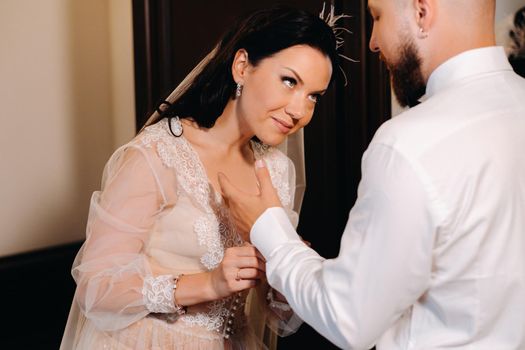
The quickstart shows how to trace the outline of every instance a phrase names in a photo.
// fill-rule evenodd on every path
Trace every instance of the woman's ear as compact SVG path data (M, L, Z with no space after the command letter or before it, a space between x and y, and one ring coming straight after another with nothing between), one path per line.
M238 83L243 84L249 66L248 53L245 49L239 49L236 53L232 65L232 75L235 82Z

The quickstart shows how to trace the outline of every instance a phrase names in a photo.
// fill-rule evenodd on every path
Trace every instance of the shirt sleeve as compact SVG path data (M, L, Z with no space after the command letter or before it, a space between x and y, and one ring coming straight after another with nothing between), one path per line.
M75 261L72 272L77 285L75 299L85 316L94 322L99 329L111 331L124 328L152 312L170 313L175 311L173 300L173 276L157 273L154 267L150 265L145 249L157 217L167 203L166 194L163 190L158 176L163 167L155 164L155 152L137 147L128 147L117 151L107 164L105 170L102 191L94 193L91 201L85 242Z
M389 147L377 143L368 149L363 158L362 177L356 202L350 213L341 241L338 258L326 260L302 243L282 208L270 208L257 220L251 231L251 241L267 259L267 273L269 284L285 295L290 305L301 318L338 347L353 349L369 349L388 328L424 293L430 281L432 250L435 233L424 187L419 175L405 157Z

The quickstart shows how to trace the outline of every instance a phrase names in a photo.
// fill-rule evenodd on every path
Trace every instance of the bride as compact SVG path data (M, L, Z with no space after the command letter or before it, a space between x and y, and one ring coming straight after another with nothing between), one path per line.
M295 187L295 173L293 163L275 147L310 122L316 104L330 84L333 67L337 67L336 39L331 27L319 17L301 10L278 7L256 12L234 24L214 49L161 105L137 136L114 153L105 167L101 189L92 196L85 243L76 257L72 272L77 289L60 349L255 349L276 347L269 330L285 335L293 333L302 322L291 311L283 297L271 289L264 280L265 262L254 247L242 241L229 218L229 213L219 191L217 175L221 171L247 193L257 193L258 187L252 164L257 159L264 160L270 170L273 182L292 220L297 223L297 214L292 211Z

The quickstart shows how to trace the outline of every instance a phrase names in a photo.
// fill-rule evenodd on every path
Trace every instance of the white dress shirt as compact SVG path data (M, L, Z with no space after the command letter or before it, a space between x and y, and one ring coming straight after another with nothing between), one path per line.
M376 344L378 349L469 349L484 350L525 349L525 80L514 73L501 47L489 47L465 52L445 62L431 74L423 103L384 123L377 132L362 159L362 180L342 238L339 257L326 260L303 244L281 208L269 208L257 221L251 230L251 239L267 260L267 273L270 284L285 295L297 314L337 346L350 349L367 349Z

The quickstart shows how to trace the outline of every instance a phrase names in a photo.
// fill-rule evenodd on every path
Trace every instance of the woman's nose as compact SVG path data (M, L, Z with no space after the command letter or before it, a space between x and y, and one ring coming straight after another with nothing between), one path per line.
M297 94L297 96L294 96L285 108L285 112L291 117L294 119L301 119L305 114L305 99Z

